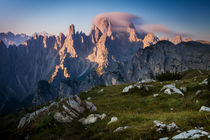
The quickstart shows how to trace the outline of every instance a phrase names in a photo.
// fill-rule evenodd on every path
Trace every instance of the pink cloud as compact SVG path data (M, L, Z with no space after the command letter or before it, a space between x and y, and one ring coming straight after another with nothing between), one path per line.
M152 32L158 34L162 36L171 37L173 37L177 35L181 35L182 37L191 36L192 36L191 34L180 32L173 31L173 30L168 28L167 26L158 24L143 24L145 25L140 25L137 29L141 31L148 32Z
M112 30L123 30L121 31L128 29L126 28L132 24L135 24L133 25L137 26L141 24L141 18L135 15L130 14L121 12L111 12L109 13L105 13L99 14L96 16L95 17L92 22L92 26L95 25L100 29L101 27L102 29L101 24L101 20L103 19L107 19L111 21L112 26Z
M192 37L192 35L185 33L177 32L171 29L164 25L156 24L143 24L143 19L140 17L135 15L122 12L110 12L108 13L104 13L96 15L92 22L92 27L95 25L103 32L106 26L106 24L104 24L104 20L108 19L111 23L112 31L126 31L128 26L130 26L133 24L136 28L137 32L141 32L139 33L146 32L152 32L161 37L166 37L171 38L179 34L180 35L183 37L190 36Z

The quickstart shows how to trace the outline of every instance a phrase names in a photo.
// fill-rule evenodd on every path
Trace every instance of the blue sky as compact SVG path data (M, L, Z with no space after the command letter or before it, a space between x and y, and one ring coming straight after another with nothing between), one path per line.
M0 32L6 32L11 31L15 33L25 33L30 35L36 32L46 31L52 34L56 34L56 35L60 32L67 33L68 26L73 23L76 27L76 31L82 31L88 33L91 27L91 22L95 15L102 13L111 12L123 12L139 16L142 20L144 24L155 24L162 25L173 31L189 34L195 39L201 39L210 40L210 0L97 0L99 1L93 0L0 0Z

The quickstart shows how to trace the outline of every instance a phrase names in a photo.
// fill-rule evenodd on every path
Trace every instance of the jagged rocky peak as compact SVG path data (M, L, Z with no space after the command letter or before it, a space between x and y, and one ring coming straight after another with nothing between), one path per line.
M67 50L67 53L69 53L71 57L77 57L78 56L74 47L75 43L74 37L75 33L75 28L73 24L72 23L69 27L67 36L65 40L62 48L64 48L60 50L62 53L62 55L64 51Z
M111 36L112 35L111 24L111 20L106 17L102 17L100 18L96 21L95 25L92 26L95 27L95 26L104 34L108 34L106 35Z
M144 44L143 48L145 48L149 46L157 43L157 41L159 41L158 37L155 36L154 33L149 33L144 37L143 44Z
M60 32L59 34L60 35L56 37L57 43L59 47L59 48L63 46L65 39L66 38L64 34Z
M130 23L130 24L127 29L127 31L129 34L129 41L132 42L137 42L141 41L141 39L137 37L139 36L137 35L135 27L133 23Z
M75 34L75 28L74 24L71 24L69 27L68 31L68 35L72 35Z
M181 43L182 42L182 38L181 35L178 35L174 37L171 42L175 44L175 45Z
M187 42L192 41L192 38L190 37L186 37L184 40L184 42Z
M64 40L65 39L65 35L64 34L60 32L58 38L59 36L59 40Z
M92 43L94 43L98 42L98 41L100 38L102 34L102 33L96 25L94 25L91 31L90 36L91 34Z

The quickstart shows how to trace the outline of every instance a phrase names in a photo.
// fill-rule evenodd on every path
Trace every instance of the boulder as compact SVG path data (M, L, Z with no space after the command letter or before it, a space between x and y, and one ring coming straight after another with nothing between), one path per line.
M172 140L188 139L200 139L200 137L207 136L209 135L209 133L205 131L197 129L193 129L191 130L185 131L173 137L172 136Z
M203 85L207 85L208 83L207 77L206 79L205 79L200 83L198 84Z
M167 125L168 124L165 124L162 122L158 120L154 120L156 121L152 121L155 123L155 127L157 127L157 131L159 131L159 132L164 130L165 128L168 132L177 130L179 127L173 122Z
M132 127L128 126L123 126L125 127L119 127L117 128L112 132L116 133L115 132L123 131Z
M130 86L125 87L122 92L122 93L126 93L129 92L130 88L131 89L135 87L132 85L128 85Z
M205 106L202 106L199 111L202 112L200 111L210 112L210 108Z
M159 140L168 140L170 138L167 137L163 137L165 138L159 138Z
M155 97L159 96L159 94L153 94L153 97Z
M106 117L106 115L104 112L102 115L98 114L91 114L85 118L80 119L79 122L80 122L85 125L95 123L96 122L98 118L102 120Z
M88 101L85 101L86 105L86 108L90 110L91 111L96 111L97 109L97 107L92 103Z
M175 94L179 94L183 96L185 95L177 88L176 87L174 84L167 84L169 85L164 85L162 89L159 91L163 91L164 89L164 93L169 94L167 95Z
M72 118L71 117L67 115L65 116L60 113L61 112L56 112L54 115L54 119L58 121L59 122L70 122L74 119Z
M117 117L112 117L110 121L109 121L107 125L108 125L119 120L118 119Z

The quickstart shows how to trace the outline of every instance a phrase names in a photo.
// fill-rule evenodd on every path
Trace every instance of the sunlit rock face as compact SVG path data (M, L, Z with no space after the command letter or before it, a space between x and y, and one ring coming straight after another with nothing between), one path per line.
M181 43L182 42L182 38L181 35L178 35L174 37L171 41L171 42L175 44L175 45Z
M149 46L157 43L158 40L159 42L159 40L153 33L149 33L144 37L143 44L144 44L143 48L145 48Z
M190 37L186 37L184 40L184 42L187 42L192 41L192 38Z

